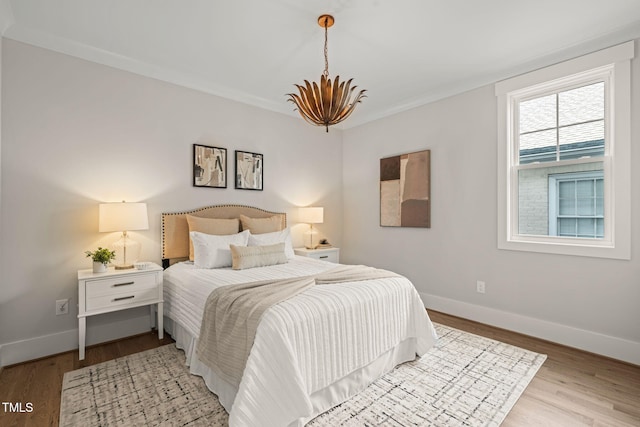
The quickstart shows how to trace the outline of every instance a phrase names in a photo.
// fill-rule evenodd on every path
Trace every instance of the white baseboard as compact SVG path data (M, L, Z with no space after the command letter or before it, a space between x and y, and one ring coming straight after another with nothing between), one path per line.
M14 364L72 350L77 350L79 343L78 328L66 331L19 341L12 342L0 345L0 367ZM101 325L87 327L87 345L91 345L143 333L150 330L150 316L147 315Z
M420 292L420 295L426 308L494 326L602 355L640 366L640 343L530 317ZM71 350L78 349L78 330L74 329L48 335L4 344L0 345L0 367L35 359ZM87 337L87 345L108 341L146 332L150 329L150 316L146 315L134 318L88 328Z
M640 343L624 339L548 321L455 300L425 293L419 293L426 308L452 315L535 337L605 356L640 366Z

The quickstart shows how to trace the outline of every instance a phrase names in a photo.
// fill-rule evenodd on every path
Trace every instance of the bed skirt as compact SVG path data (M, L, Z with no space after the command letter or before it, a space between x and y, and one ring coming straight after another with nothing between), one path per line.
M415 359L417 343L415 338L408 338L367 365L354 371L341 379L321 389L314 391L307 397L312 408L312 412L290 423L289 427L302 426L320 414L347 400L363 390L381 376L394 369L397 365ZM164 317L164 328L173 338L176 342L176 347L185 352L186 362L191 374L201 376L210 390L217 395L220 402L225 409L230 412L238 390L237 388L219 377L210 369L198 360L196 355L197 339L184 328L170 318Z

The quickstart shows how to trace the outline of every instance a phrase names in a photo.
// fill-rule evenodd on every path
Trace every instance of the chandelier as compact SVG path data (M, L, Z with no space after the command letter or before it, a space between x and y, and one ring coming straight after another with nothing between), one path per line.
M318 19L318 24L325 29L324 55L325 59L325 68L318 84L304 80L304 86L295 84L300 94L288 93L289 101L295 104L300 115L308 122L314 125L325 126L327 133L330 126L341 122L351 115L357 103L361 102L366 90L362 90L355 94L356 86L351 86L353 78L341 83L338 75L333 83L329 77L328 66L328 29L335 21L332 15L321 15Z

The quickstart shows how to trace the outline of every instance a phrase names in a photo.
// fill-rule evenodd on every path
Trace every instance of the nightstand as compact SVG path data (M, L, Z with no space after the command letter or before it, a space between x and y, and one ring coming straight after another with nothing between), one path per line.
M324 261L335 263L339 263L339 248L335 247L329 248L317 249L295 248L294 251L296 255L314 258L319 260Z
M110 268L105 273L93 273L92 269L78 270L78 286L79 356L79 360L83 360L85 356L86 322L86 317L147 305L157 305L157 326L159 339L163 339L163 269L156 264L151 263L148 268L141 270L136 269L118 270ZM153 306L151 306L151 319L153 328Z

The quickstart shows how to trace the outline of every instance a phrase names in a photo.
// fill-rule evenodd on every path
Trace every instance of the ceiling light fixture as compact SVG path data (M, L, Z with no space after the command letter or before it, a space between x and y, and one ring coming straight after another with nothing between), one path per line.
M287 94L290 98L287 100L296 104L297 110L304 119L310 123L319 126L325 126L327 133L330 126L341 122L351 115L356 105L365 97L363 89L352 98L357 86L350 87L353 79L341 83L338 75L333 83L329 78L328 65L328 30L335 22L333 16L324 14L318 18L318 24L325 29L325 41L324 46L325 68L318 84L305 80L305 86L295 84L299 91L299 95L291 93Z

